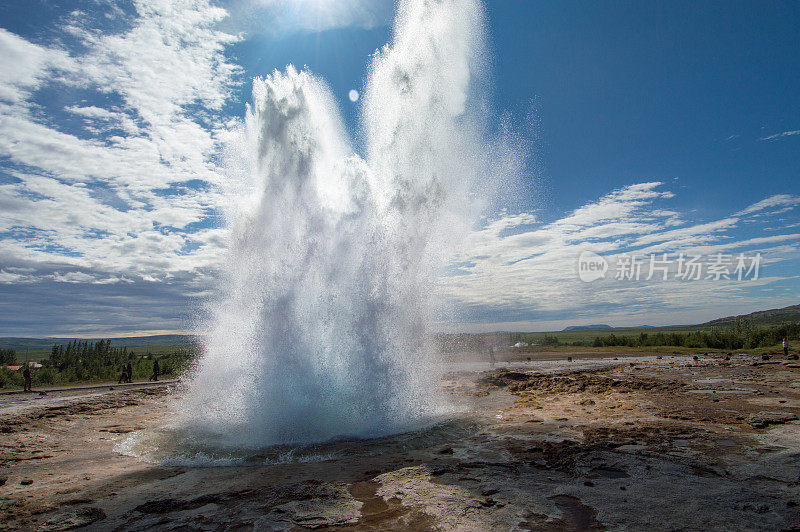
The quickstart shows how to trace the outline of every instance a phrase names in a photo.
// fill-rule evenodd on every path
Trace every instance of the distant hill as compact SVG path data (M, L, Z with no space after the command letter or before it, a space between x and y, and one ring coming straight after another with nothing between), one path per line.
M154 336L111 338L111 345L117 347L147 347L189 345L195 343L197 337L192 335L157 335ZM19 352L26 350L37 351L48 350L55 344L66 344L75 338L31 338L9 337L0 337L0 349L13 349ZM85 339L92 343L105 338L100 337L92 339Z
M571 326L564 328L563 331L580 331L584 330L607 329L612 329L613 327L603 324L598 324L594 325Z
M734 324L737 319L746 319L755 325L777 325L785 322L794 321L800 321L800 305L794 305L782 308L755 312L749 314L726 317L714 320L701 324L703 326L729 326Z

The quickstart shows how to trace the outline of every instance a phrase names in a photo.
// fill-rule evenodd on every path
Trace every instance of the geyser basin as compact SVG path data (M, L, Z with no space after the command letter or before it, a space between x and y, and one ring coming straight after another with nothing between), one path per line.
M471 198L492 171L472 89L479 84L483 46L482 6L475 0L408 0L400 3L392 42L373 57L361 107L366 154L356 155L344 133L329 89L310 73L291 68L254 81L252 104L228 147L230 184L226 214L231 235L216 298L208 308L204 352L176 404L168 432L187 444L211 438L215 447L262 449L268 446L320 442L339 437L375 437L414 429L449 411L438 391L439 371L427 342L436 272L470 225L479 207Z
M379 438L365 439L351 439L343 438L321 443L298 445L275 445L257 449L230 445L232 440L224 435L180 430L160 429L135 432L125 437L114 449L119 453L140 458L148 462L171 466L190 466L203 467L317 462L359 456L373 456L427 448L466 437L476 431L475 422L465 418L448 420L414 431Z

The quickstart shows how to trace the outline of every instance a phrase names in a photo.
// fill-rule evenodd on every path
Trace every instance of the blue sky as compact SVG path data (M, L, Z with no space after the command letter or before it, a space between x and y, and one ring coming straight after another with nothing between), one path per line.
M526 164L508 181L523 184L502 191L442 274L438 297L447 304L437 326L446 330L548 330L585 322L619 325L691 323L728 315L798 303L800 254L800 53L800 5L795 2L503 2L487 4L489 82L484 89L492 131L508 124L524 150ZM198 0L4 2L0 7L0 250L0 335L105 335L189 329L200 301L211 292L226 233L219 213L224 172L218 162L229 131L243 115L253 78L294 63L325 79L337 99L347 127L359 147L358 103L348 101L348 90L362 88L371 53L390 41L394 2L379 0L240 0L221 2ZM623 255L762 255L759 279L616 280L613 267ZM612 266L606 279L581 283L575 267L583 250L597 252Z

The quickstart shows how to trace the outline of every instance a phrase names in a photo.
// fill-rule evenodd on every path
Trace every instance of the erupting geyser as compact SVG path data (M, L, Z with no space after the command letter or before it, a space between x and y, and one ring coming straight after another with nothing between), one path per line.
M483 49L482 7L477 0L409 0L401 2L392 43L374 56L361 104L365 154L360 158L348 141L329 91L321 80L291 67L254 81L252 104L230 147L230 203L226 213L231 233L219 288L206 325L204 353L176 409L174 426L197 435L205 435L226 446L249 447L317 442L339 437L384 435L418 426L446 408L437 393L438 371L427 342L436 274L457 240L470 226L475 209L474 192L487 172L489 155L480 124L478 101L469 96L479 82Z

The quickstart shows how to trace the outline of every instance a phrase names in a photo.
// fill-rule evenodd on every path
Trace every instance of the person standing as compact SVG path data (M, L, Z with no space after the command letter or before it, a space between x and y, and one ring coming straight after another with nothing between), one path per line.
M786 337L784 337L783 340L783 346L784 356L788 356L788 353L789 345Z
M152 381L158 381L158 377L160 373L160 369L158 361L158 359L155 359L153 365L153 373L149 380Z
M132 383L132 371L133 371L131 362L128 362L126 366L126 370L127 378L126 382L128 383Z
M23 371L24 383L24 390L22 391L28 392L32 391L32 379L31 374L30 367L28 363L26 363Z

